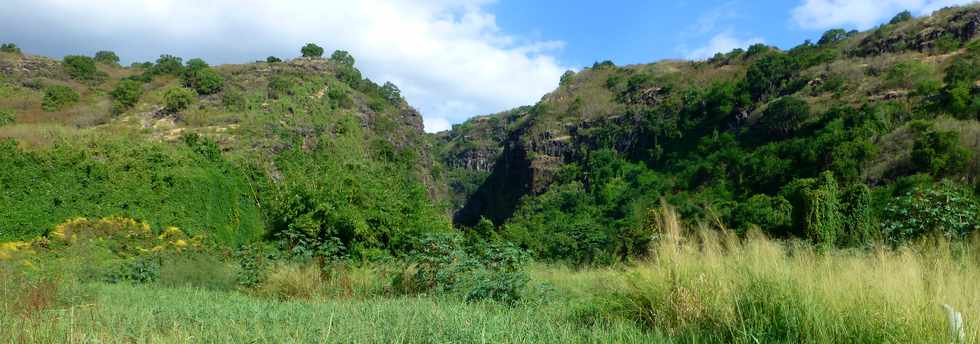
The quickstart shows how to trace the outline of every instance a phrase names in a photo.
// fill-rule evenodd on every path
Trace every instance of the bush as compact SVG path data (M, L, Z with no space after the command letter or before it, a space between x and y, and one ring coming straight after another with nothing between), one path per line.
M977 230L980 226L980 206L969 190L949 182L945 182L939 185L919 187L893 198L885 207L883 211L881 228L891 242L896 243L906 242L932 232L938 232L949 238L962 238Z
M913 19L913 17L910 11L906 10L901 12L900 12L893 17L889 22L889 25L892 25L907 21Z
M70 105L77 103L80 99L80 95L73 89L67 86L57 85L50 86L45 89L42 105L43 110L48 112L60 110Z
M157 280L159 284L169 287L191 287L222 291L229 291L234 289L237 284L236 270L213 255L201 253L188 253L163 260L160 266Z
M185 86L190 87L196 90L198 94L207 95L214 94L220 91L224 86L224 79L214 69L207 67L190 72L189 76L185 78L184 82Z
M243 93L239 91L227 90L222 95L222 104L227 110L234 111L245 111L248 105L248 101L246 97Z
M114 100L113 103L113 108L117 113L122 112L134 106L139 100L143 93L142 83L140 81L132 80L121 80L110 93Z
M118 66L120 59L114 52L110 51L100 51L95 54L94 61L100 63L114 66Z
M930 173L937 176L951 175L964 170L972 157L973 153L960 145L959 134L955 132L944 132L933 130L919 135L914 142L911 154L912 161L917 170Z
M381 96L390 103L394 105L398 105L402 100L400 90L397 86L390 82L386 82L380 90Z
M778 138L784 138L789 136L802 126L810 115L809 105L803 100L794 96L785 96L771 103L763 113L762 117L759 121L761 126L768 134Z
M303 57L319 58L323 56L324 50L323 48L313 43L309 43L301 48L301 53Z
M930 79L930 67L922 62L914 60L897 63L886 71L883 78L886 87L912 89L917 87Z
M63 65L68 73L73 79L87 81L91 81L99 79L101 76L96 66L95 60L87 56L69 55L64 58Z
M843 215L845 220L844 231L842 238L845 243L852 246L865 246L872 243L878 237L872 208L872 197L870 188L864 184L856 184L847 189L842 196L843 210Z
M453 234L426 236L419 243L419 249L411 255L412 266L406 271L409 276L398 276L405 280L395 281L396 285L409 292L457 292L464 296L467 301L489 300L508 303L518 301L529 279L523 269L530 259L524 251L509 243L481 243L468 247L464 246L461 236Z
M278 75L271 78L268 84L268 97L272 99L278 99L284 96L292 95L293 80L288 77Z
M843 29L838 28L829 30L823 33L817 44L821 46L827 45L839 42L844 40L848 37L848 33Z
M837 183L832 173L826 171L821 174L819 178L814 179L810 178L795 180L783 188L783 193L793 206L793 220L795 228L799 230L801 235L815 243L827 246L834 245L843 230L844 222Z
M178 76L183 72L183 68L182 58L165 54L160 56L151 70L151 74L156 75L171 75Z
M747 89L754 99L758 100L766 98L771 95L780 93L789 81L795 76L798 71L799 67L794 59L785 54L777 52L768 52L761 57L750 64L746 73L746 85Z
M0 52L16 54L21 54L21 50L13 43L2 43L4 44L0 44Z
M16 118L14 111L6 109L0 109L0 126L2 126L14 123Z
M753 196L747 200L738 204L733 212L731 224L741 232L747 232L753 224L757 226L768 233L774 234L777 236L785 236L786 230L792 223L792 206L786 199L780 196L771 196L761 194Z
M266 62L269 63L279 63L283 61L279 58L274 56L270 56L266 58Z
M192 89L180 87L176 87L168 90L164 93L165 110L170 113L176 113L188 108L197 96L196 92Z
M346 51L338 50L331 54L330 60L338 64L350 67L353 67L355 64L355 58Z

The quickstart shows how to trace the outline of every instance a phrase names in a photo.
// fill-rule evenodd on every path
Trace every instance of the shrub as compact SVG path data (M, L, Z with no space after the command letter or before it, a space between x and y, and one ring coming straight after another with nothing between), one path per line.
M274 298L279 300L300 299L308 299L316 297L321 294L322 276L321 270L317 266L311 265L300 266L293 264L280 264L271 270L266 279L259 284L256 288L256 293L262 296Z
M272 99L278 99L284 96L290 95L292 94L293 80L288 77L278 75L271 78L268 84L268 97Z
M899 243L914 239L931 232L938 232L949 238L962 238L980 228L980 206L969 190L948 182L933 186L929 185L918 187L891 199L883 210L881 228L891 242Z
M843 29L838 28L829 30L823 33L817 44L821 46L827 45L839 42L844 40L848 37L848 33Z
M237 284L236 270L213 255L201 253L190 253L165 259L160 266L157 281L162 285L169 287L191 287L222 291L233 290Z
M327 94L329 98L339 107L344 109L348 109L353 108L354 104L353 99L349 93L343 89L339 87L331 87Z
M930 70L928 65L916 60L910 60L897 63L886 71L883 77L886 87L897 88L904 88L909 89L916 88L923 83L928 81L930 77Z
M904 22L913 19L913 17L910 11L906 10L902 11L897 14L889 21L889 25L892 25Z
M108 65L116 66L119 64L120 58L114 52L110 51L100 51L95 54L94 61L100 63Z
M788 200L780 196L771 196L760 194L751 197L747 200L738 204L733 212L732 225L743 233L748 231L752 225L758 226L766 232L782 236L786 233L785 229L792 224L792 207Z
M167 90L164 95L165 110L170 113L176 113L188 108L197 96L197 95L193 89L178 87Z
M759 121L761 126L768 134L778 138L784 138L792 134L799 129L810 115L809 105L803 100L794 96L785 96L771 103L763 113L762 117Z
M46 111L50 112L53 111L57 111L75 103L77 103L80 99L80 95L73 89L67 86L59 85L54 85L46 88L42 102L42 108Z
M338 51L333 52L330 58L330 60L338 64L350 67L353 67L355 64L355 58L346 51L340 50L336 50Z
M196 90L198 94L207 95L214 94L220 91L224 86L224 79L213 69L208 67L204 67L196 70L189 68L188 69L187 73L190 73L184 79L185 86L190 87Z
M303 57L319 58L323 56L324 50L323 48L313 43L309 43L301 48L301 53Z
M243 93L239 91L227 90L222 95L222 104L227 110L236 111L245 111L248 105L248 101L246 97Z
M0 44L0 52L17 54L21 54L21 50L13 43L2 43L4 44Z
M783 188L783 193L793 206L793 221L796 228L801 231L801 235L815 243L827 246L835 244L840 234L843 230L844 220L842 214L837 183L832 173L825 171L816 180L811 178L795 180Z
M766 53L760 58L751 63L746 73L746 88L755 100L764 99L773 94L778 94L791 79L796 75L799 67L794 59L785 54L777 52Z
M279 63L283 61L279 58L274 56L270 56L266 58L266 62L269 63Z
M411 256L412 265L406 272L407 276L399 276L402 280L396 280L395 284L407 292L459 292L469 301L490 300L500 302L511 303L518 300L529 279L523 269L530 259L524 251L509 243L478 244L473 246L465 247L462 238L455 234L427 236L419 241L418 249Z
M116 112L121 112L134 106L139 100L143 93L142 83L135 80L121 80L110 93L114 100L113 107Z
M100 78L100 73L96 67L95 60L87 56L69 55L64 58L63 65L68 73L73 79L87 81L92 81Z
M182 58L165 54L159 57L151 70L151 74L158 75L172 75L176 76L181 75L183 68Z
M380 90L381 96L390 103L394 105L398 105L402 100L399 88L394 84L390 82L386 82Z
M843 214L845 220L844 231L842 238L846 244L853 246L865 246L871 243L877 238L875 224L872 207L872 197L870 188L865 184L854 184L846 190L842 196Z
M12 110L4 109L0 109L0 126L2 126L14 123L16 118L15 114Z
M955 132L945 132L933 130L927 132L919 135L914 142L911 154L912 161L916 168L920 171L928 172L934 175L941 176L954 174L963 171L972 157L972 152L960 145L959 134Z

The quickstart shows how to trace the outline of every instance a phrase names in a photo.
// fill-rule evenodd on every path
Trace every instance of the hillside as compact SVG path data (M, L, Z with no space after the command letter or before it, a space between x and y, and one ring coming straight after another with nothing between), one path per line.
M155 226L177 226L193 234L204 234L221 243L243 243L284 234L336 238L352 252L361 249L384 248L405 244L405 233L445 230L448 226L434 200L444 191L434 178L419 113L405 103L392 83L382 86L362 78L349 54L340 51L329 58L311 57L211 67L199 59L186 60L165 54L157 61L121 67L115 59L102 60L73 55L59 61L14 51L0 53L0 151L0 209L0 240L26 240L45 233L56 225L74 217L124 216L139 219Z
M951 236L971 232L978 226L976 184L980 130L980 6L946 8L922 19L904 15L867 32L829 30L815 43L808 41L785 52L762 44L717 55L705 61L665 61L642 65L617 66L607 61L563 76L560 87L533 106L486 117L477 117L436 137L443 149L442 163L454 171L453 192L461 193L454 221L463 226L475 225L481 217L493 220L502 236L517 241L543 259L612 260L643 253L649 233L647 210L664 200L680 209L683 218L693 222L719 222L742 233L754 225L776 237L799 237L843 245L855 245L873 240L901 240L926 232L930 226L946 226ZM927 209L939 194L957 198L955 219L926 215ZM900 224L909 215L928 224L917 226Z

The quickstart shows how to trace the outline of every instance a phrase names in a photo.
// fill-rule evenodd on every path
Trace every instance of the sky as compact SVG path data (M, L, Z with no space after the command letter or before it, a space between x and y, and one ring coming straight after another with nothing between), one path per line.
M213 0L0 0L0 42L14 42L26 52L58 58L72 54L91 54L102 49L116 51L125 63L155 60L161 53L191 58L200 57L212 64L252 62L272 55L284 58L297 57L300 46L313 41L328 51L347 50L358 60L356 65L365 76L379 83L390 81L399 86L404 97L423 114L426 132L440 131L473 116L494 113L534 103L557 86L559 78L566 70L580 70L596 61L610 60L619 65L654 62L665 59L701 59L760 42L788 49L808 39L816 41L829 28L868 29L890 19L896 13L907 9L919 17L946 6L974 2L970 0L735 0L706 1L608 0L602 2L576 0Z

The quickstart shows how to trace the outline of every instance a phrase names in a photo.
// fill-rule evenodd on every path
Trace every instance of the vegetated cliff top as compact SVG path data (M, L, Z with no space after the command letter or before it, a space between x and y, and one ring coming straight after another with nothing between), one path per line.
M468 168L471 157L506 162L505 167L522 169L495 180L492 175L482 184L486 190L523 189L510 200L484 199L474 202L482 206L516 201L524 195L542 192L565 162L581 159L582 148L608 147L656 165L650 154L677 154L696 145L696 139L712 131L732 133L745 140L762 134L766 110L775 102L785 97L802 100L810 111L800 124L821 122L821 116L836 108L875 108L882 117L882 111L903 112L908 116L890 115L891 125L899 125L912 118L955 117L961 121L977 119L973 108L955 109L939 104L948 85L947 71L954 62L971 58L980 32L980 5L945 8L921 19L903 16L866 32L829 30L815 42L809 41L786 51L761 44L716 55L704 61L668 61L617 67L608 60L577 72L566 72L558 88L544 97L536 104L508 117L505 126L487 119L502 116L478 117L438 135L439 142L452 154L442 154L442 163L453 168ZM897 134L873 139L886 148L862 168L864 178L873 183L892 178L908 165L912 141L896 142ZM949 118L939 126L962 131L961 140L966 146L978 149L972 124L948 125ZM712 104L705 101L725 92L735 97L727 104ZM468 222L488 213L476 210ZM705 115L721 116L706 122ZM666 150L659 153L636 150ZM659 132L647 131L655 126ZM495 157L487 152L500 152Z

